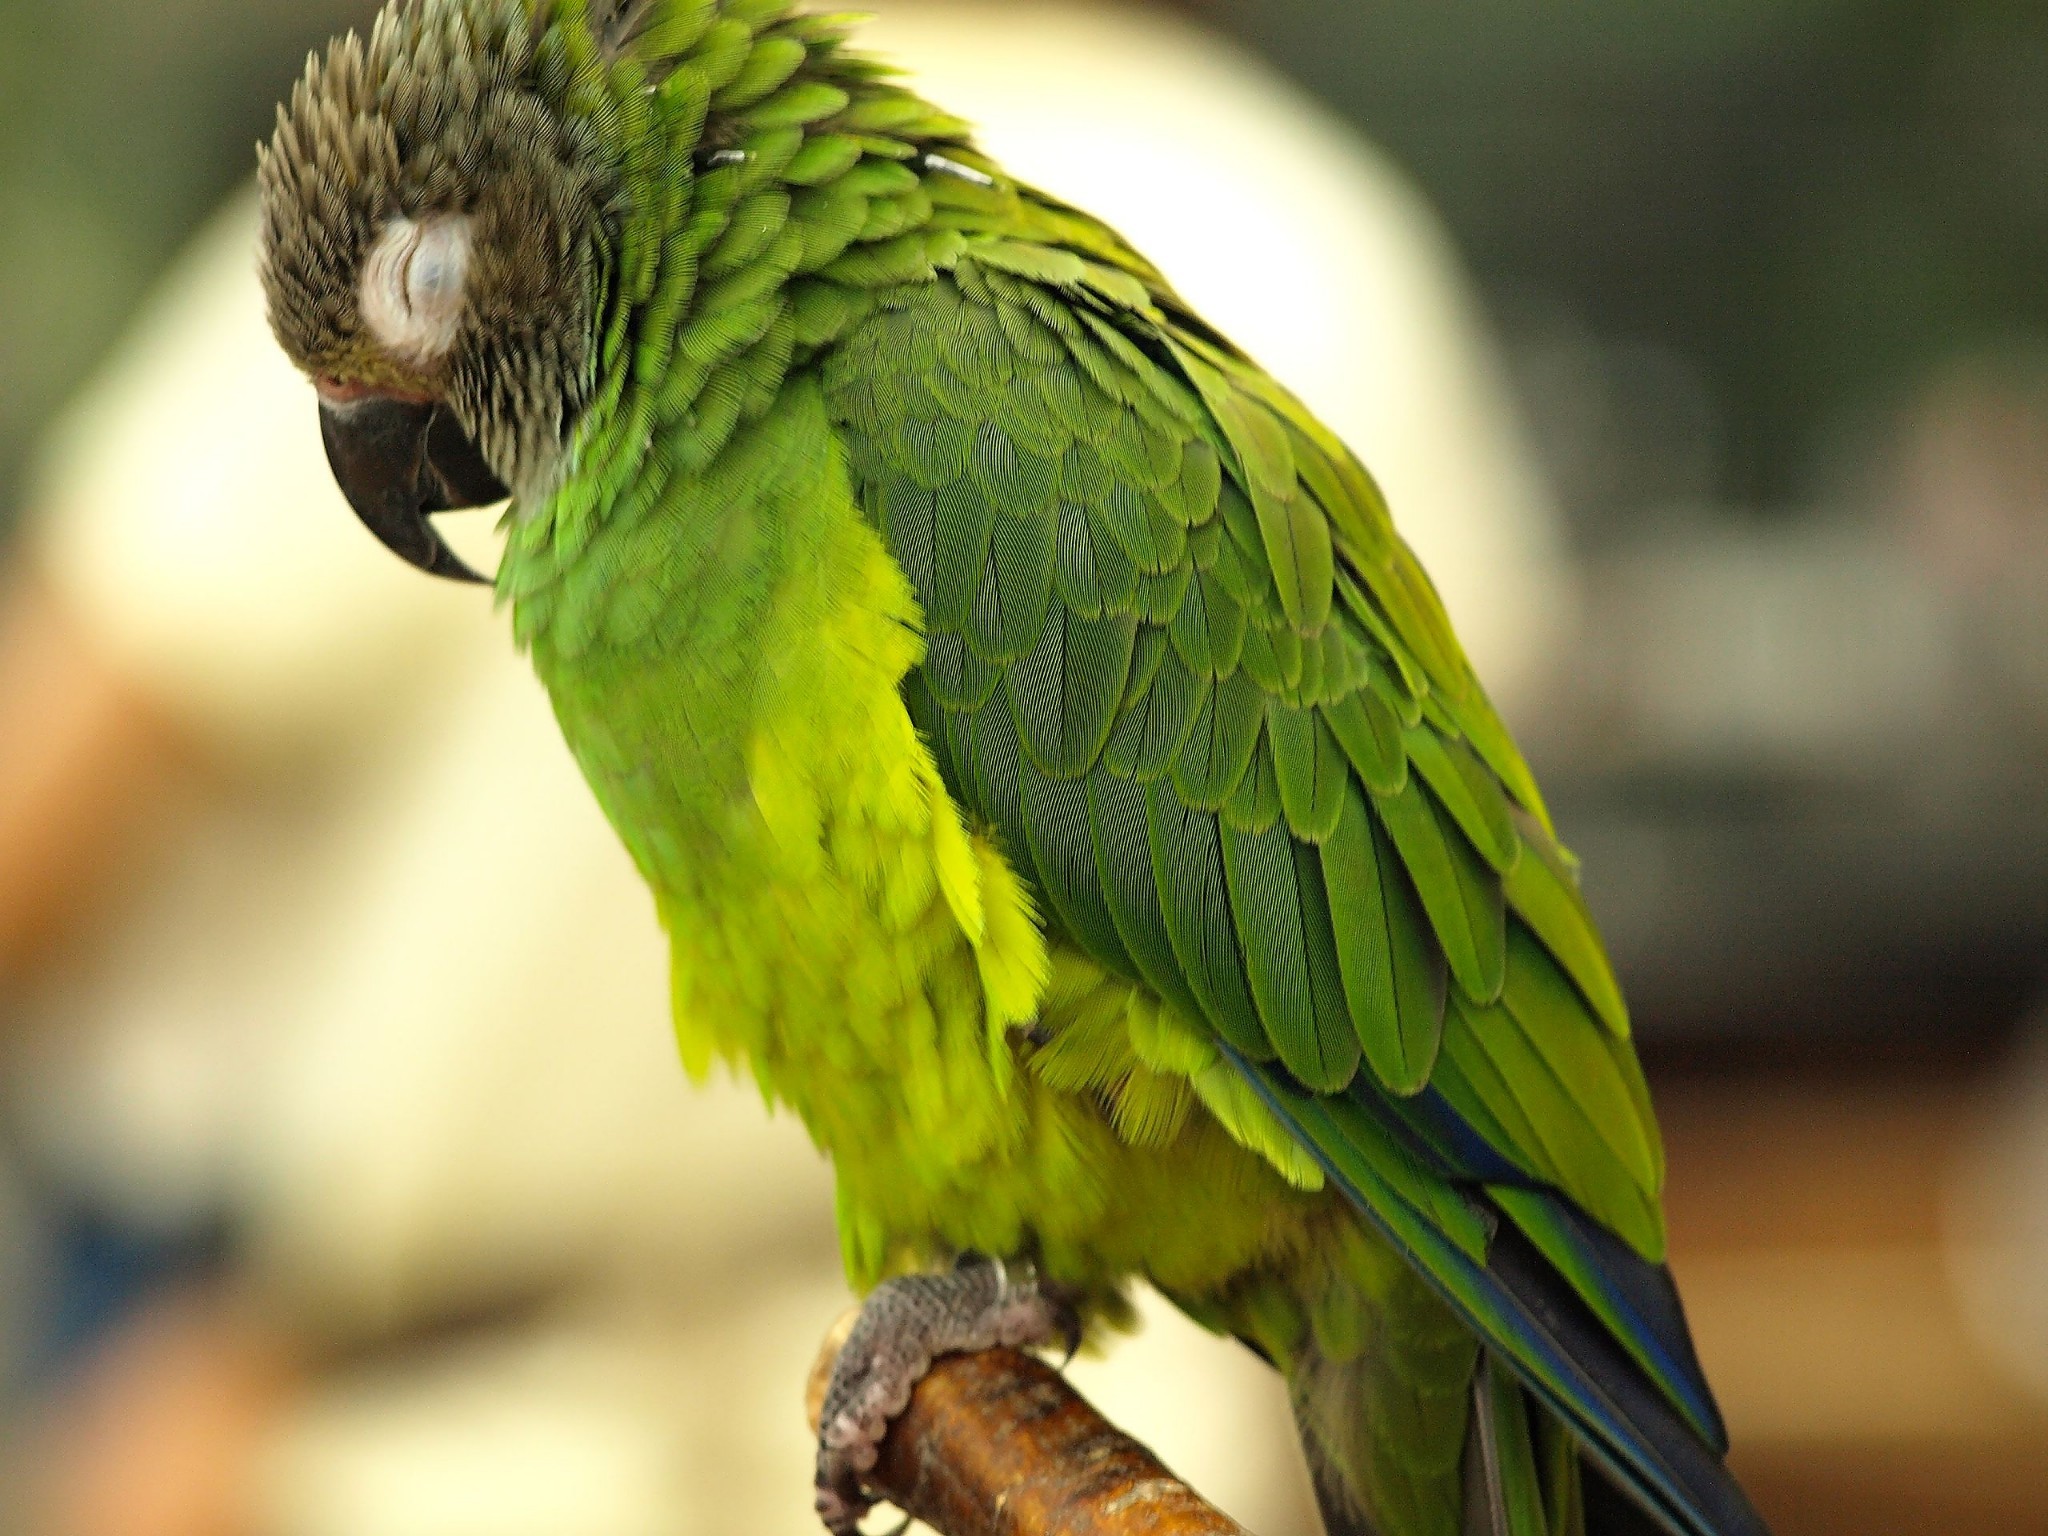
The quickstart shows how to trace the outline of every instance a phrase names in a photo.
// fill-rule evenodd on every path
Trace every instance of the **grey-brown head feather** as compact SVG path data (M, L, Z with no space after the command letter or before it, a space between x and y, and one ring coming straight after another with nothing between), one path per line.
M309 375L346 387L446 400L500 478L521 490L548 472L592 387L598 311L611 241L607 223L616 178L594 133L550 94L535 8L520 0L399 0L379 17L367 42L351 33L309 64L261 157L262 269L273 330L288 355ZM365 323L360 296L365 259L391 221L465 216L470 237L462 316L444 353L420 358L382 344ZM629 27L638 6L623 0L614 25Z

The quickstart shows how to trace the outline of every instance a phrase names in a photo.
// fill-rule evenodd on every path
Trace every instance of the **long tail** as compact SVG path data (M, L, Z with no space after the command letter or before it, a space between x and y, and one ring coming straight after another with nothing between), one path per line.
M1597 1461L1588 1461L1571 1431L1535 1399L1494 1355L1482 1352L1473 1371L1459 1476L1463 1502L1455 1517L1447 1508L1424 1511L1422 1536L1650 1536L1663 1536L1663 1526L1613 1486ZM1387 1523L1374 1519L1372 1491L1361 1486L1371 1433L1363 1427L1376 1395L1371 1361L1330 1362L1310 1355L1299 1364L1292 1385L1297 1424L1327 1536L1408 1536L1415 1509Z
M1483 1355L1474 1374L1471 1416L1465 1446L1463 1536L1587 1536L1577 1444L1555 1418L1531 1403L1521 1385L1491 1353Z
M1471 1421L1472 1381L1482 1352L1470 1332L1414 1272L1387 1254L1378 1266L1337 1267L1338 1281L1321 1297L1324 1327L1297 1341L1285 1364L1291 1402L1328 1536L1461 1536L1457 1520ZM1342 1310L1357 1325L1346 1333L1329 1328L1327 1319Z
M1459 1175L1457 1161L1394 1108L1361 1099L1313 1095L1240 1056L1231 1059L1360 1213L1546 1410L1571 1428L1585 1457L1632 1497L1666 1536L1768 1536L1768 1529L1724 1464L1719 1420L1695 1360L1670 1278L1545 1190L1494 1182L1483 1169Z

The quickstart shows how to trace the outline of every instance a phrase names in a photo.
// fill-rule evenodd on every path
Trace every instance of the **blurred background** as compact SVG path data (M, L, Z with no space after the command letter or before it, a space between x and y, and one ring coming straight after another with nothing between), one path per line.
M1122 224L1193 300L1323 412L1373 464L1543 779L1618 957L1670 1143L1674 1260L1756 1498L1782 1533L2048 1531L2048 547L2048 11L2009 0L1733 0L1652 8L1622 0L1187 0L1179 7L884 0L875 33L1019 170ZM810 1531L801 1372L840 1301L827 1179L801 1135L733 1084L688 1090L667 1044L659 937L485 597L416 578L361 535L324 477L311 397L267 344L251 269L250 153L308 48L371 12L355 0L0 0L0 1531L33 1536L634 1536L728 1528ZM1256 1365L1153 1307L1141 1337L1081 1371L1092 1395L1263 1536L1313 1530L1278 1391Z

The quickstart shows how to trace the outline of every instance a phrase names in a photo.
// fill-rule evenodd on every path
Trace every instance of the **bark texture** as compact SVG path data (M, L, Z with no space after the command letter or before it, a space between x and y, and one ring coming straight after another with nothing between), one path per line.
M892 1423L869 1483L875 1493L947 1536L1249 1536L1242 1527L1201 1498L1144 1447L1106 1421L1049 1366L1015 1350L999 1349L940 1358L917 1388L906 1411ZM814 1430L826 1382L852 1314L828 1338L813 1373L807 1405Z

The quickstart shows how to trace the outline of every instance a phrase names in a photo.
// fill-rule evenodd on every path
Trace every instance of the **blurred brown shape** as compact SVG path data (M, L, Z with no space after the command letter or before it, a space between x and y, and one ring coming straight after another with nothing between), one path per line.
M892 1424L869 1482L871 1490L946 1536L1244 1536L1246 1531L1174 1476L1150 1451L1109 1423L1049 1365L1013 1350L941 1357L917 1387L908 1407ZM816 1431L826 1383L856 1313L848 1312L827 1336L806 1388L806 1415Z
M0 734L0 982L12 980L60 936L76 912L113 879L155 797L174 774L182 744L141 690L100 654L92 640L36 580L16 577L0 590L0 718L16 726Z
M291 1342L254 1310L222 1296L192 1291L161 1300L116 1333L49 1407L30 1466L27 1529L39 1536L247 1536L259 1528L251 1500L268 1431L301 1384L301 1363Z
M1825 1059L1801 1065L1764 1051L1750 1064L1651 1064L1673 1174L1667 1195L1673 1261L1706 1370L1716 1387L1735 1443L1730 1462L1775 1530L1790 1536L2048 1536L2048 1407L2009 1376L1974 1336L1952 1277L1955 1258L1946 1203L2003 1080L1998 1061L1901 1048L1893 1059L1866 1049L1859 1060Z

